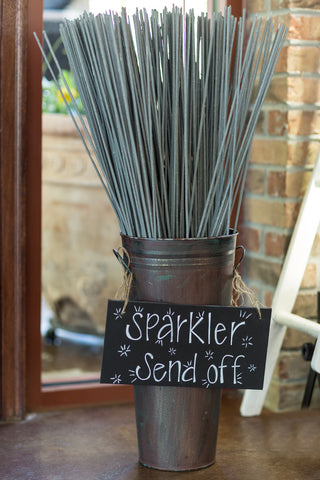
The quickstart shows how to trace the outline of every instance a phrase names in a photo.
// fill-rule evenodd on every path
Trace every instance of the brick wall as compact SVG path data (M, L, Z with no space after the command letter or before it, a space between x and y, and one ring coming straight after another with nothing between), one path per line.
M254 14L264 17L271 15L286 25L289 29L286 45L283 50L262 111L254 140L244 202L243 223L241 227L241 240L248 250L242 271L243 278L255 291L260 300L267 306L271 304L289 241L320 145L320 5L318 0L247 0L248 22ZM279 410L300 408L309 365L301 358L300 347L308 339L304 334L288 329L265 405L275 411ZM320 288L320 238L318 233L293 312L309 318L316 318L316 293ZM320 407L320 396L316 386L313 404Z

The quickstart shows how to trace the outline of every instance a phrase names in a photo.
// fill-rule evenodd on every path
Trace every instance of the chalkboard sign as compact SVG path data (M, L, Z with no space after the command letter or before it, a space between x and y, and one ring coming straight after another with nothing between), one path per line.
M129 302L122 315L123 301L109 301L108 305L104 349L101 373L101 383L122 384L201 387L206 388L219 388L262 389L271 313L271 309L261 309L261 319L256 308L238 307L182 305L147 302Z

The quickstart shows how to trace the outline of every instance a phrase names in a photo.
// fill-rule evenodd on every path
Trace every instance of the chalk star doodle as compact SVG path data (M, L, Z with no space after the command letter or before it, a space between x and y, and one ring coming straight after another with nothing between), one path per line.
M121 374L117 374L115 373L113 377L112 377L109 379L113 381L113 384L120 384L122 382L121 378Z
M242 342L244 343L240 344L246 348L250 345L253 345L252 341L253 339L253 337L249 337L248 335L244 338L242 338Z
M202 384L205 388L209 388L210 384L207 379L202 379Z
M134 309L136 313L142 313L143 309L143 307L139 306L134 306Z
M207 360L212 360L213 358L214 352L210 350L206 350L208 351L205 351L205 358L209 359Z
M131 383L134 383L137 379L135 370L129 370L129 376L133 377L133 380L132 378Z
M199 320L203 320L204 316L204 311L202 312L198 312L196 316L196 319Z
M248 370L252 373L254 373L255 372L257 368L254 364L250 364L248 367Z
M247 314L247 312L245 311L240 310L240 315L239 313L240 318L243 318L247 319L253 314L251 313Z
M168 349L168 351L171 356L176 354L176 349L172 347Z
M125 356L126 358L131 351L131 349L130 345L125 345L125 344L119 347L121 348L118 351L119 354L120 352L120 357Z
M182 365L187 368L191 366L192 366L193 361L192 363L192 361L187 361L186 364Z
M172 317L174 316L175 312L172 311L171 308L170 306L166 314L167 315L168 315Z
M121 319L122 319L122 315L121 313L122 309L121 308L117 308L113 314L114 315L116 320Z
M236 379L236 383L238 384L242 384L242 374L241 372L237 374Z

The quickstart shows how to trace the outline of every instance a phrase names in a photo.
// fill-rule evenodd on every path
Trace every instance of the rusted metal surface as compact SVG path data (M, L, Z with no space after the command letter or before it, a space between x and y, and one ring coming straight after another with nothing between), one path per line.
M231 295L235 247L237 234L232 232L229 236L200 239L142 239L122 236L123 245L130 258L130 268L133 273L133 278L130 299L145 301L159 301L180 304L200 304L230 305ZM221 391L217 389L174 387L135 386L134 390L140 463L150 467L166 470L192 470L202 468L214 463L220 406Z

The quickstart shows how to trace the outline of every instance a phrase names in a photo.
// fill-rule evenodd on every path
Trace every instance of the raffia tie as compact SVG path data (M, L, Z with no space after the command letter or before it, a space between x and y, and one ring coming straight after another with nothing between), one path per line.
M261 320L261 313L260 306L263 306L257 299L254 292L245 284L237 270L235 268L234 272L232 284L232 293L233 291L231 306L238 306L240 298L241 300L240 306L244 304L244 297L246 296L250 302L253 307L257 308L258 313Z
M133 274L130 269L130 257L126 249L121 246L116 250L114 249L113 251L116 257L123 269L123 277L122 282L116 293L115 298L118 299L124 300L123 308L122 309L121 314L124 314L126 308L129 300L130 291L133 277ZM126 261L124 260L126 256ZM122 257L121 255L122 252Z

